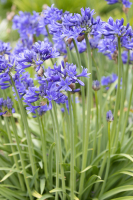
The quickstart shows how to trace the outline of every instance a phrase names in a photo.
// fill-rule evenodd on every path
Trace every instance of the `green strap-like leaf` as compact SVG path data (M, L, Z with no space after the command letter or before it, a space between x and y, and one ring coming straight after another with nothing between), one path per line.
M118 187L107 192L102 195L99 200L103 200L112 196L121 192L133 190L133 185L128 185L124 186Z
M46 194L44 195L40 198L36 200L43 200L49 198L55 198L50 194Z
M122 197L111 199L114 200L133 200L133 196L124 196L126 197Z
M81 173L85 172L92 168L95 168L97 171L97 167L95 166L90 166L92 165L89 166L80 172Z
M62 192L64 191L60 188L56 188L54 189L48 192L52 193L61 192Z
M45 188L45 179L43 178L44 179L40 179L40 188L41 194L42 194Z

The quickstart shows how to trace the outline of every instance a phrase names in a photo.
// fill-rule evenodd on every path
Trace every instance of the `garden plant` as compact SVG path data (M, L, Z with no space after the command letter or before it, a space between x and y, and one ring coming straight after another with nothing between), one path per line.
M126 18L114 20L111 16L106 23L95 12L89 8L81 8L81 13L72 13L60 10L53 5L50 7L45 5L44 10L40 13L35 12L31 13L19 11L19 14L14 16L12 28L18 31L20 38L15 46L11 47L10 43L0 42L0 200L45 200L49 199L62 200L92 200L133 200L133 112L132 108L133 84L133 30L129 23L128 11L133 4L128 0L106 0L108 4L113 4L120 3Z

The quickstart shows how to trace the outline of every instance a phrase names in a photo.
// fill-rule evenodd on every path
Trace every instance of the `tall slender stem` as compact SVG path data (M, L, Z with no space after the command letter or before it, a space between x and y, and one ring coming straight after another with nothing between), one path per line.
M88 148L89 137L90 125L90 120L91 110L91 106L92 90L92 74L88 80L87 91L87 118L86 116L87 121L85 135L85 139L83 153L82 170L86 167L87 157L87 151L86 151ZM85 37L87 48L88 62L88 72L91 73L92 73L92 64L91 51L90 44L88 39L88 35L85 35ZM80 198L81 198L81 194L83 190L84 186L84 183L85 173L82 173L81 176L80 180L79 193Z
M106 169L104 181L102 186L101 191L99 195L99 200L100 198L103 193L105 187L109 172L110 163L110 159L111 147L110 134L110 122L108 122L108 144L109 148L108 155L108 160Z
M53 125L53 129L55 137L56 149L55 147L56 151L56 188L59 188L59 152L58 139L56 131L57 131L56 128L54 116L52 111L50 111L51 116ZM58 200L58 192L56 192L55 199L56 200Z
M133 90L133 83L132 81L132 86L130 94L130 97L128 105L128 109L126 115L124 126L122 129L122 130L121 143L120 141L121 145L122 145L124 138L124 136L126 128L129 115L130 108L132 100Z
M21 163L24 176L25 183L29 194L30 200L33 200L32 193L31 195L31 190L29 186L29 182L27 178L25 167L24 158L22 151L22 149L20 147L20 143L17 132L16 129L17 131L16 127L16 123L15 125L14 119L15 118L11 117L11 122L14 134L16 140L17 146L19 152Z
M96 107L96 128L94 136L93 145L93 150L91 162L92 162L96 151L96 142L97 138L98 126L98 104L97 91L95 91L95 95Z
M82 100L82 125L83 123L82 128L83 143L84 145L85 137L85 88L81 86L81 90ZM75 40L73 40L75 49L76 51L78 62L78 67L80 71L81 74L81 68L82 70L81 65L81 61L79 52L76 44ZM80 79L83 81L83 78Z
M53 109L54 113L55 125L57 132L56 130L57 135L56 136L58 140L59 152L58 151L59 155L59 159L61 164L61 171L62 181L63 195L63 200L67 199L66 198L66 193L65 182L64 173L64 169L62 163L62 151L61 140L59 132L59 125L57 115L56 107L56 103L54 101L53 104Z
M76 145L78 142L78 131L77 116L77 109L76 105L75 94L73 94L73 101L72 106L73 104L73 109L74 123L74 132L75 140L74 138L75 142L75 147ZM74 166L76 163L79 169L80 165L79 160L78 158L77 163L76 162L75 160ZM75 153L78 154L78 149L80 148L76 147L78 148L75 148Z
M46 153L47 155L46 146L46 134L44 128L42 117L39 118L39 116L37 112L36 111L37 117L37 118L39 125L40 132L42 144L42 151L43 159L44 167L44 171L46 178L47 182L48 180L48 174L47 161L47 157Z
M12 136L11 138L11 133L9 127L9 125L7 117L4 117L5 124L6 126L9 139L10 143L13 143ZM23 192L25 189L23 181L22 177L18 172L18 178L20 182L20 187L21 185ZM14 160L15 164L16 164L16 168L19 170L20 170L18 162L18 159L16 155L13 156ZM13 153L15 152L14 146L11 145L12 154Z
M120 113L118 125L117 131L114 142L114 147L115 147L113 151L113 153L116 149L117 150L118 141L119 137L119 133L121 122L122 117L123 113L124 101L124 82L125 84L124 76L123 67L123 63L122 66L122 76L123 74L122 79L122 83L121 96L120 109Z
M71 159L70 174L70 180L71 194L71 200L75 199L74 198L74 180L75 182L74 177L74 158L75 160L74 155L74 135L72 127L73 122L72 111L71 104L72 106L71 101L71 94L69 91L68 95L69 107L69 111L70 119L69 117L70 121L70 134L71 142L70 140L71 148Z
M4 117L4 119L7 131L10 143L14 143L13 142L10 129L9 130L8 119L7 117ZM23 180L21 175L19 174L18 173L18 178L20 182L20 184L22 188L23 192L25 189L25 188ZM19 165L17 160L17 156L15 155L13 156L14 160L14 161L16 165L16 167L19 171ZM14 146L11 146L12 153L16 152L15 151ZM6 100L6 95L4 90L3 93L4 97Z
M18 102L20 109L21 114L24 125L25 126L26 134L28 145L29 154L30 158L32 171L33 175L34 175L36 171L36 167L35 162L33 155L34 154L33 145L31 138L31 134L30 134L28 125L27 118L22 102L22 100L20 98L14 82L11 76L10 76L12 84L15 90L16 95L18 100ZM35 187L37 191L38 189L38 184L36 179L35 181Z
M112 137L111 144L113 144L114 139L115 135L117 120L118 111L120 100L120 88L121 74L121 48L120 37L118 37L118 82L117 89L116 98L115 105L114 116L114 120L112 128Z

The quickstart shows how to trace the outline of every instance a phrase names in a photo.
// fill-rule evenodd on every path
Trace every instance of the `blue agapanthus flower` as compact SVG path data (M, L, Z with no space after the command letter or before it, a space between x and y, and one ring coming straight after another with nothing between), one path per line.
M47 32L44 26L42 30L39 25L39 21L41 20L41 16L37 12L33 11L33 15L29 14L31 13L25 12L20 11L19 14L20 15L15 15L13 19L13 29L17 29L20 35L20 37L23 43L24 40L26 44L27 43L26 47L27 46L33 44L34 40L34 35L39 36L41 34L45 35L46 36L47 36Z
M128 61L128 51L123 51L122 54L122 58L123 64L126 64ZM133 51L131 51L129 55L129 64L133 64Z
M130 8L132 4L129 0L106 0L108 4L122 3L126 8Z
M65 39L66 41L70 38L76 39L80 36L82 36L85 32L87 33L92 31L92 27L97 23L94 19L93 17L94 13L94 10L92 10L89 8L82 9L84 8L81 9L81 14L76 13L72 14L73 13L66 12L62 14L61 20L57 21L58 20L54 21L52 19L49 25L49 28L50 32L53 36L54 40Z
M0 55L8 54L9 56L11 49L11 47L9 43L5 43L2 41L0 41Z
M115 74L113 72L111 76L106 76L108 77L103 76L101 79L101 84L102 86L106 86L106 90L108 90L111 84L115 82L118 78L119 77ZM122 81L121 79L121 83L122 85ZM117 88L117 84L115 87Z
M67 63L64 63L62 60L62 65L58 65L54 64L54 68L53 69L49 67L47 68L49 69L44 70L43 76L37 76L36 79L40 85L39 88L35 87L28 87L28 89L26 89L26 93L23 95L24 101L27 105L28 106L27 110L35 114L35 110L38 111L42 109L40 107L43 105L41 104L37 107L33 106L32 103L37 102L45 102L46 107L45 105L46 110L48 110L52 109L52 102L54 101L58 104L63 104L67 101L67 96L62 92L77 92L77 89L75 89L75 85L73 88L72 85L78 83L84 87L84 83L80 80L80 77L87 77L90 75L87 73L87 69L83 68L82 72L79 74L77 73L77 69L76 65ZM18 83L18 91L20 85Z
M116 22L114 21L112 17L110 17L108 21L108 23L104 23L102 29L101 28L101 33L106 36L112 35L116 35L121 37L123 36L127 36L129 35L129 31L127 31L131 28L128 22L127 26L122 25L124 24L124 20L123 18L120 20L117 19Z
M15 109L13 107L13 103L9 97L7 97L7 99L0 98L0 115L4 115L4 114L8 113L8 115L12 113L15 113Z
M58 9L59 8L55 8L53 3L50 8L49 6L45 7L47 8L43 10L42 14L42 18L39 25L41 26L39 27L43 27L43 28L47 25L51 24L52 21L57 22L55 21L60 21L63 15L63 11Z
M18 63L17 67L20 68L24 69L29 67L31 66L33 66L38 69L35 71L38 71L40 67L43 63L46 60L52 58L58 57L60 55L58 51L55 50L52 46L50 42L46 41L40 41L36 42L33 46L31 50L27 49L17 55L17 59L16 59Z
M102 38L99 42L98 47L99 52L103 53L104 55L113 54L117 49L118 44L117 39L115 36L110 36L106 37L106 35L103 40Z

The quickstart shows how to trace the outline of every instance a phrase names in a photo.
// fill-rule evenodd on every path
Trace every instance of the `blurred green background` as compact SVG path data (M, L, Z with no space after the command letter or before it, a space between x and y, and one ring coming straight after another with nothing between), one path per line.
M18 37L17 33L11 30L12 22L11 23L12 15L13 13L17 14L19 10L31 12L34 10L38 12L41 12L44 4L50 5L54 3L56 7L60 8L58 9L63 9L63 11L69 11L73 13L76 12L80 12L80 8L83 7L90 7L90 8L95 10L96 13L95 16L101 16L102 20L107 21L107 19L111 16L115 19L119 19L123 17L126 23L126 19L125 15L122 10L122 5L120 4L108 5L106 1L104 0L0 0L0 40L9 41L13 41L18 38ZM129 10L129 20L131 25L133 26L133 4L130 9ZM129 0L132 2L133 3L133 0ZM8 15L8 19L7 21L7 17Z

